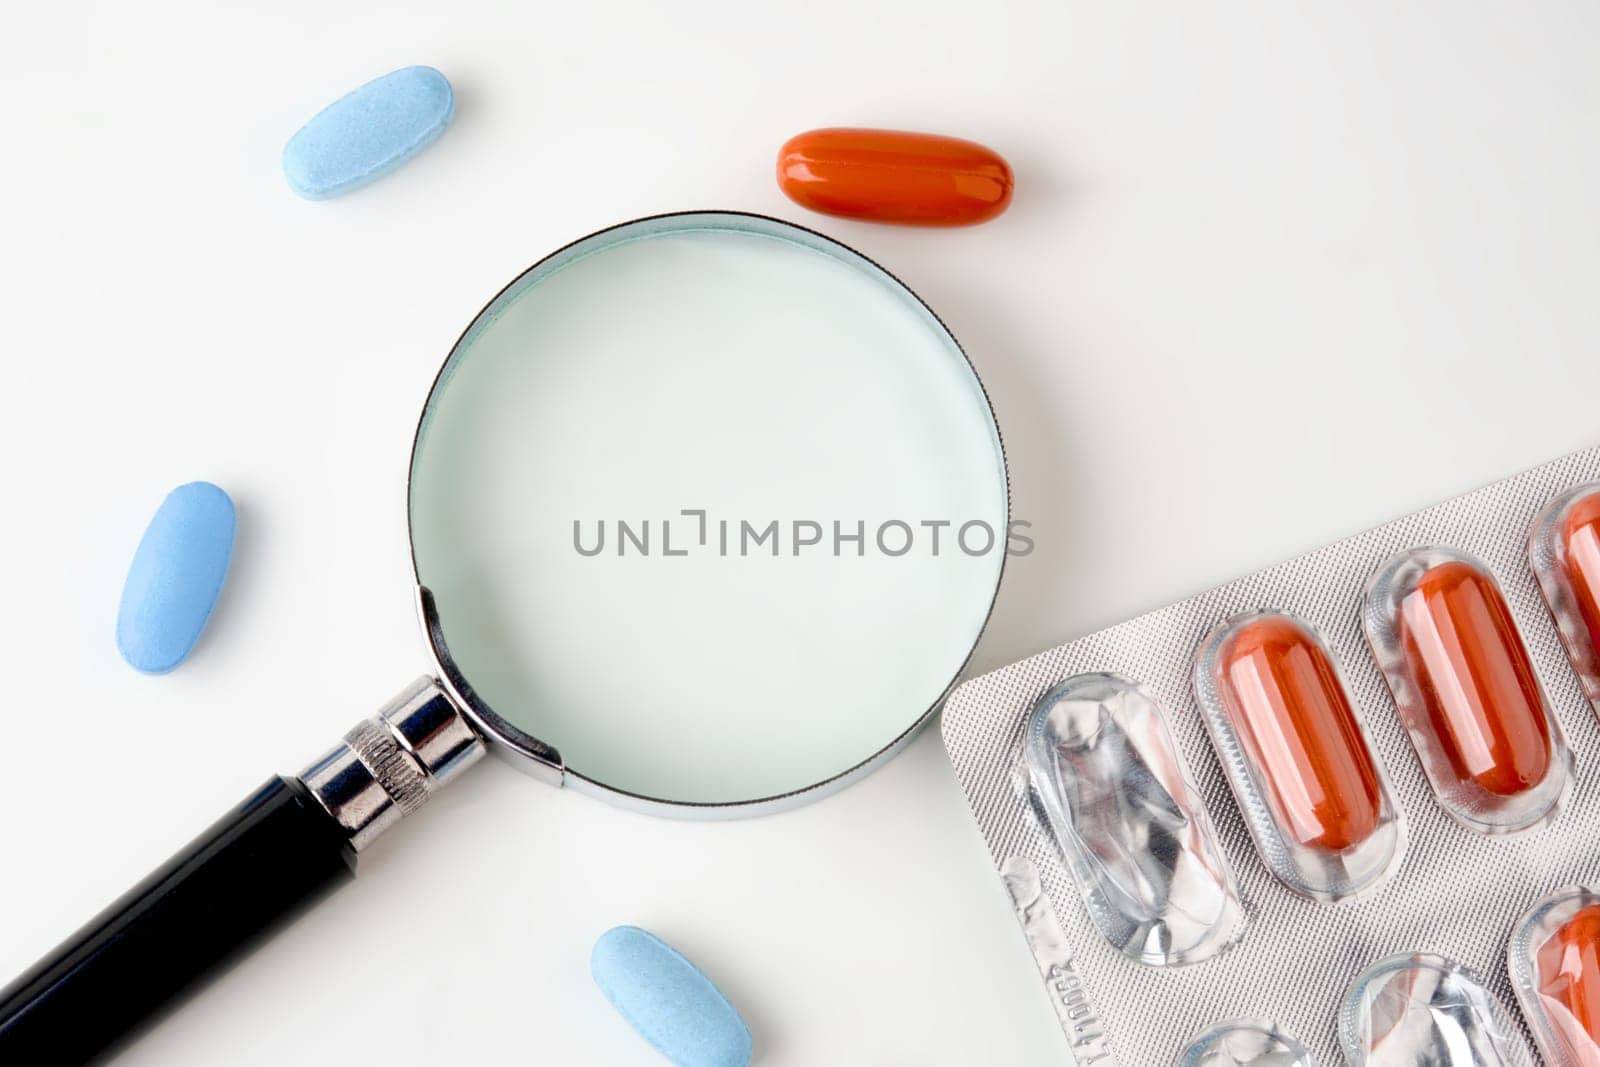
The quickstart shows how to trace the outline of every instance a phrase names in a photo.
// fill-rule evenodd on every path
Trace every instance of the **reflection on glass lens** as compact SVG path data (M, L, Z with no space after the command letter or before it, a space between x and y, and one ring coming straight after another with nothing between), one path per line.
M672 801L725 802L776 796L834 777L874 754L914 724L950 683L983 627L1007 543L1005 470L988 404L960 351L924 307L893 281L844 250L781 224L732 215L645 220L592 238L543 263L500 296L459 343L429 401L413 459L410 508L417 579L433 592L450 652L483 701L518 728L558 748L570 769L615 788Z

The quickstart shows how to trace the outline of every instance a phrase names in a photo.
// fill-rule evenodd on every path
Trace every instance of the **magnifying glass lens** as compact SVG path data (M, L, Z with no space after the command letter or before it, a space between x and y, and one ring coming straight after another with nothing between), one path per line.
M559 749L569 770L617 790L675 802L725 803L779 796L834 778L878 752L916 723L952 681L985 623L1003 561L1008 510L1003 458L989 407L960 349L926 308L893 279L848 250L792 226L736 216L679 217L635 223L581 242L530 270L484 311L454 350L428 403L413 456L410 513L417 579L432 592L451 657L483 702L517 728Z

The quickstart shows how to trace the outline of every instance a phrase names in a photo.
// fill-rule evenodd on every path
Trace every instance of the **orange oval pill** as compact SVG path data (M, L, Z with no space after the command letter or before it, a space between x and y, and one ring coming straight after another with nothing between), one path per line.
M1397 628L1409 675L1416 685L1420 716L1418 725L1432 733L1437 748L1460 784L1469 782L1500 798L1519 795L1543 782L1552 763L1552 743L1541 690L1504 599L1492 577L1466 561L1452 560L1428 568L1400 600Z
M1600 652L1600 491L1575 500L1567 514L1562 530L1562 563L1575 606L1588 636L1590 655Z
M828 128L809 131L790 139L780 151L777 163L777 180L784 193L798 205L826 214L882 222L929 226L957 226L983 222L1004 212L1011 199L1014 181L1010 167L999 154L974 142L933 134L862 128Z
M1551 1027L1573 1062L1581 1067L1600 1067L1600 905L1587 905L1559 927L1539 949L1535 963L1538 992Z
M1217 689L1243 751L1267 787L1267 800L1276 821L1292 842L1332 851L1343 851L1363 843L1379 825L1382 811L1380 776L1328 652L1311 632L1288 616L1263 615L1243 624L1219 650Z

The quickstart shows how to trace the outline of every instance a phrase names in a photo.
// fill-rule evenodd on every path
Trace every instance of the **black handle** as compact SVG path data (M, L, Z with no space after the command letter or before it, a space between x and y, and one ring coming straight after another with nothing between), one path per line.
M77 1064L110 1052L141 1025L176 1004L182 996L327 893L354 876L354 854L344 830L295 778L275 777L0 993L0 1064Z

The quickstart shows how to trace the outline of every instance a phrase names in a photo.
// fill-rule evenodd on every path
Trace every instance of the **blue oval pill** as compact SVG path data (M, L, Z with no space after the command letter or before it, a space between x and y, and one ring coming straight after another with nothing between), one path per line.
M443 74L428 66L412 66L391 72L356 89L318 113L290 139L283 152L282 167L291 189L306 199L319 200L334 197L363 186L402 165L439 137L450 123L454 109L453 89Z
M173 670L188 656L206 626L224 582L231 556L236 522L234 505L226 492L208 482L194 482L173 489L152 518L137 549L125 583L117 621L117 645L124 659L137 670L158 674Z
M680 953L647 931L631 926L618 926L599 937L591 954L591 971L596 984L628 1023L658 1050L679 1067L746 1067L752 1055L752 1037L740 1014L711 981Z

